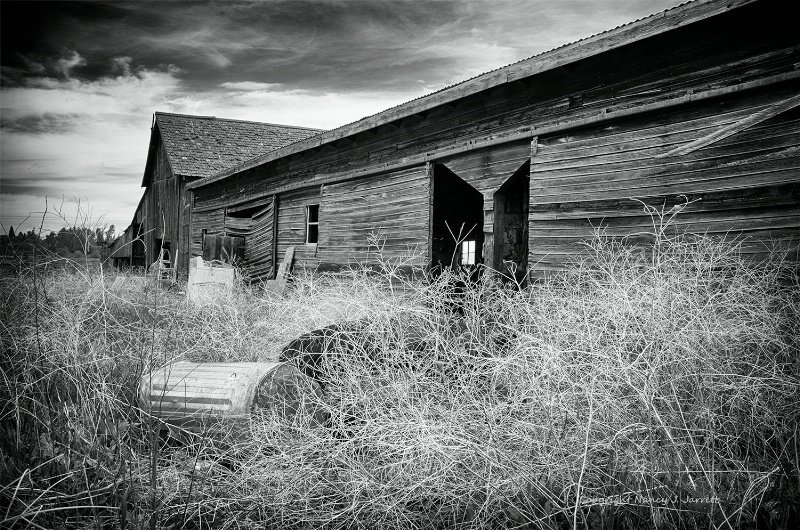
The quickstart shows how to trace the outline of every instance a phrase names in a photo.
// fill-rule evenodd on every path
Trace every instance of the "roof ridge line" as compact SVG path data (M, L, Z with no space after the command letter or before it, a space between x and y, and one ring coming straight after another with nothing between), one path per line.
M251 120L224 118L213 116L184 114L180 113L175 113L160 111L156 111L154 115L163 115L199 119L214 120L230 122L248 123L252 124L303 130L324 132L327 129L322 129L303 126L279 124L270 122L266 122Z
M329 131L339 130L373 117L384 112L402 107L410 103L424 99L428 97L468 83L482 77L490 75L553 53L564 48L577 45L589 40L595 39L638 23L666 16L669 12L680 9L692 4L700 4L713 2L715 0L686 0L676 5L638 18L590 35L571 41L504 65L486 71L450 84L438 89L403 102L378 112L338 126Z
M687 0L674 6L533 55L458 82L321 133L317 136L298 141L278 149L254 157L189 185L191 189L211 184L235 174L298 152L298 146L310 149L401 119L421 110L429 110L465 96L463 89L469 95L519 79L531 77L564 65L662 34L759 1L755 0ZM655 23L661 19L669 20L670 24L655 28ZM654 30L643 33L642 28ZM597 49L586 49L592 46Z
M214 116L208 115L195 115L180 113L169 112L163 111L155 111L154 114L157 115L163 115L183 117L193 118L206 119L218 119Z

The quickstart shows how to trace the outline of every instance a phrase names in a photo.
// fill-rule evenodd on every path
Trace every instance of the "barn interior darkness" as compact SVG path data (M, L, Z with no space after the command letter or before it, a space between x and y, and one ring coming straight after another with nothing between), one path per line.
M530 161L526 161L498 190L494 195L494 248L492 268L510 277L515 277L519 280L524 278L527 265L528 243L528 224L530 169Z
M238 209L228 209L227 214L228 217L233 217L239 219L250 219L257 213L265 207L263 205L259 205L246 208Z
M470 263L463 263L461 243L468 241L474 242L474 264L482 263L483 227L483 195L459 177L443 164L435 164L433 178L433 195L431 232L431 267L440 269Z

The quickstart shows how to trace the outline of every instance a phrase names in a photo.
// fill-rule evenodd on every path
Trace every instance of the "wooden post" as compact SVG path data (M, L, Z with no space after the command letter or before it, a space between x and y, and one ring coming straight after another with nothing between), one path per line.
M428 179L429 188L428 189L429 208L428 225L428 232L427 245L425 255L428 266L432 266L433 227L434 223L434 195L435 191L434 186L434 164L431 162L426 162L426 172Z
M532 206L532 198L531 187L533 184L533 179L529 177L528 193L528 208L527 206L528 217L524 232L526 240L525 244L526 254L526 270L530 272L530 268L535 262L531 254L533 247L531 243L530 217L530 213ZM534 170L534 166L536 162L536 157L538 150L538 136L534 136L531 140L531 158L529 176L531 177Z
M278 234L278 222L279 218L278 214L279 202L278 195L273 195L273 210L272 243L272 277L277 279L277 272Z
M487 266L495 268L494 257L494 194L491 192L484 192L483 224L483 263Z

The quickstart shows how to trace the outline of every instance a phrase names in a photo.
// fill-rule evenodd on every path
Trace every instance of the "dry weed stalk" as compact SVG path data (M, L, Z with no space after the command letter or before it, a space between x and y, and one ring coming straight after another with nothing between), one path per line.
M798 454L800 298L796 272L780 262L748 263L734 243L701 237L669 236L663 228L648 252L599 236L589 243L585 257L564 272L524 288L503 287L492 274L472 286L450 273L421 281L401 275L398 263L384 263L382 270L299 277L286 298L245 287L199 308L132 275L62 271L32 280L31 276L3 280L2 377L2 524L36 527L97 527L344 528L517 527L612 526L736 528L759 520L787 525L800 498ZM333 323L344 323L324 375L327 392L314 404L328 413L327 427L318 427L309 415L296 415L290 423L266 410L253 418L251 439L233 441L198 436L173 440L150 436L151 421L134 398L139 377L153 367L175 360L246 361L275 359L281 347L301 333Z

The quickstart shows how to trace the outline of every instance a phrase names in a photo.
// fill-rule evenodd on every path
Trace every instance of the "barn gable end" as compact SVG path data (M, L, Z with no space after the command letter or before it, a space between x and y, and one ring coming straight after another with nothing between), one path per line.
M136 264L147 266L157 259L162 248L168 248L171 260L180 273L187 273L189 260L195 250L191 246L191 230L192 198L186 190L186 184L212 175L252 158L318 134L321 130L247 121L222 119L211 116L195 116L155 112L142 185L145 190L131 226L125 231L127 239L141 238L143 249ZM199 222L204 218L200 213Z

